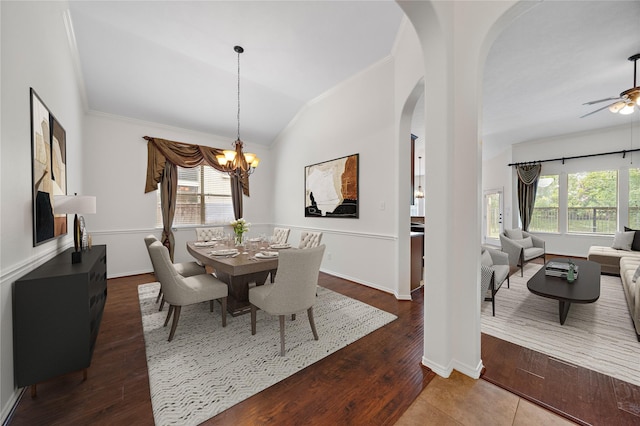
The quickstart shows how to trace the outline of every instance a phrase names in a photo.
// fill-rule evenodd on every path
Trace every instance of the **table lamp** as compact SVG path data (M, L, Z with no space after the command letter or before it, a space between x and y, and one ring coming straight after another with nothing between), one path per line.
M96 214L96 196L78 196L77 194L73 196L59 195L54 196L54 214L75 214L74 221L74 244L75 250L72 254L72 263L80 263L82 260L81 244L82 234L81 236L80 222L78 218L78 214Z

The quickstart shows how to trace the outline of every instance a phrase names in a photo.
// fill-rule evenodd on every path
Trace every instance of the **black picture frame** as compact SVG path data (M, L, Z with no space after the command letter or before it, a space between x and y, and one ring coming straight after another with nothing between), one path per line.
M306 166L304 170L305 178L305 217L359 218L359 154L353 154L348 156Z
M33 227L33 243L34 247L67 234L67 214L56 215L54 209L54 196L59 195L67 195L66 140L66 133L64 129L32 87L30 89L31 127L31 150L32 156L31 167L32 173Z

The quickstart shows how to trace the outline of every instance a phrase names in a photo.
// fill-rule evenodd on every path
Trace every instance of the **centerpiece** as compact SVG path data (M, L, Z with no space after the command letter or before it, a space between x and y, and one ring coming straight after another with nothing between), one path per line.
M234 232L234 238L236 246L241 246L243 242L243 234L249 230L251 224L247 222L242 218L235 220L230 222Z

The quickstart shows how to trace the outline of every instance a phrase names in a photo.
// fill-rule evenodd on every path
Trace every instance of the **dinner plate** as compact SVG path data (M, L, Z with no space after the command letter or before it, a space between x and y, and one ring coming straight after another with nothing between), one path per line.
M289 244L274 244L269 247L269 248L274 249L284 249L289 248L292 246Z
M211 255L216 256L225 256L232 255L238 253L238 250L236 249L221 249L217 250L214 250L210 252Z
M255 258L269 259L278 257L278 252L274 252L264 251L265 252L260 252L256 253Z
M196 241L198 242L194 242L194 246L199 247L207 247L215 245L217 243L214 241Z

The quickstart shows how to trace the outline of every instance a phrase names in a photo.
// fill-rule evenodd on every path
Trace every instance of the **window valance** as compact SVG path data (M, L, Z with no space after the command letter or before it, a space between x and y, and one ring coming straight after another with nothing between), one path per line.
M159 138L144 136L144 139L148 141L148 163L145 190L145 193L152 192L158 189L158 185L161 181L165 167L167 161L174 165L189 168L196 167L204 163L219 171L223 171L217 160L216 156L223 153L222 149L167 140ZM240 178L243 194L249 197L249 184L248 175Z

